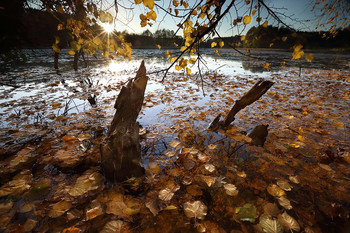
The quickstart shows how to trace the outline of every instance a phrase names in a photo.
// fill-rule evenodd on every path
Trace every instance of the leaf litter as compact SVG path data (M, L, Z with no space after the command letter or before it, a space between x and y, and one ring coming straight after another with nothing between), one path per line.
M0 196L1 230L47 232L59 231L66 232L98 231L103 232L158 232L154 225L163 230L187 232L216 230L221 232L240 231L247 232L320 231L324 229L335 232L348 221L350 195L348 130L349 100L349 76L348 72L306 69L301 77L293 70L271 73L271 79L277 83L270 92L255 103L240 112L233 125L224 132L216 133L206 130L207 125L218 113L227 114L232 105L255 81L255 77L245 76L228 76L206 73L206 79L214 81L209 84L204 83L205 97L201 89L202 85L195 75L184 76L173 74L173 78L163 84L151 79L156 88L146 93L146 102L140 118L143 155L146 171L145 181L130 180L123 184L112 187L105 184L99 170L99 144L113 115L113 104L123 82L116 81L91 88L82 85L79 79L67 79L68 88L59 80L52 82L30 97L30 102L23 98L1 102L2 114L0 175L1 179ZM257 123L269 123L269 133L264 148L248 145L251 139L243 132L252 129ZM100 96L98 107L88 106L86 92L92 92ZM95 76L87 71L82 71L83 76ZM60 92L69 94L56 97ZM314 202L314 195L320 201Z

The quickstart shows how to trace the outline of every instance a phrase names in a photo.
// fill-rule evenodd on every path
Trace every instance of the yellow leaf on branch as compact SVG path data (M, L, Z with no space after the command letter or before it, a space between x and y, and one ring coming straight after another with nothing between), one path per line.
M246 16L248 15L244 16L243 21L244 24L246 25L250 23L251 21L251 16Z

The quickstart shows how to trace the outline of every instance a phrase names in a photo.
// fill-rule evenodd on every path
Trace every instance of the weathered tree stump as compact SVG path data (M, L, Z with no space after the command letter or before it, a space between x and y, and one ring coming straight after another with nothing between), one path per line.
M106 136L100 148L101 154L101 165L102 171L106 179L114 183L124 181L132 177L138 177L144 174L144 169L140 164L141 152L139 134L139 125L136 121L144 100L144 94L148 79L146 75L146 69L143 60L134 80L129 81L126 87L122 88L116 101L114 106L116 112Z
M235 115L241 110L247 106L253 103L266 93L269 88L274 84L272 81L269 81L259 80L248 92L241 97L241 99L237 100L232 108L228 114L223 121L219 121L221 116L220 113L211 123L207 129L214 130L214 131L220 128L221 127L226 127L230 125L235 119Z

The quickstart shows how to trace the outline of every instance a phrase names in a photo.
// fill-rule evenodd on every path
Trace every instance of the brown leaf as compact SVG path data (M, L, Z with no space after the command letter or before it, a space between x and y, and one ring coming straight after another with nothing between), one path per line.
M189 201L185 203L184 204L184 211L187 217L189 218L202 219L206 216L207 212L207 208L202 201Z

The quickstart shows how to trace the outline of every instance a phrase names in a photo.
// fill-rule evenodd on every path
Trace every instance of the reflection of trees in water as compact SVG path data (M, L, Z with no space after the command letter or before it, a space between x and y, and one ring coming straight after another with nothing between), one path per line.
M244 70L248 70L254 73L261 73L267 70L263 67L263 63L259 61L255 60L242 60L242 66Z

